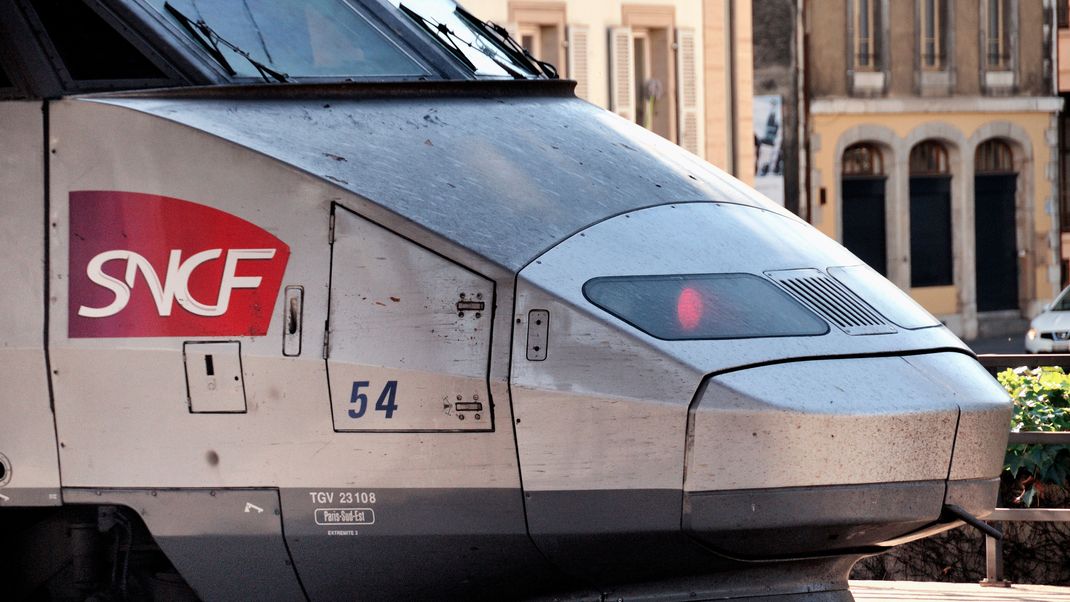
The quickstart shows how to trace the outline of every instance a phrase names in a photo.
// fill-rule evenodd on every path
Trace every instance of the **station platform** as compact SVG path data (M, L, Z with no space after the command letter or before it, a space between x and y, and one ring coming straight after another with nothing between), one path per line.
M1070 587L1040 585L1016 584L1008 588L994 587L983 587L977 584L967 583L957 583L877 581L852 581L850 583L850 590L857 602L899 602L908 600L912 601L955 602L1016 602L1031 601L1070 602Z

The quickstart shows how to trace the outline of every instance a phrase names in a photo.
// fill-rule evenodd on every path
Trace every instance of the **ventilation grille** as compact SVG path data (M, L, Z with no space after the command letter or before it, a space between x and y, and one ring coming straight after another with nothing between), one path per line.
M896 328L850 290L838 281L815 269L803 269L765 273L772 279L828 321L850 335L888 334L896 332Z

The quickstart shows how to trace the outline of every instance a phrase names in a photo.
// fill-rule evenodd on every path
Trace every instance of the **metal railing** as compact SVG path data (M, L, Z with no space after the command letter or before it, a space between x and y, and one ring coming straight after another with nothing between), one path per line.
M1070 355L1064 354L986 354L978 356L980 363L994 374L1005 369L1026 366L1033 368L1042 366L1060 367L1070 373ZM988 522L1070 522L1070 509L1038 508L997 508L984 519ZM1004 580L1002 540L986 534L986 577L980 584L986 586L1009 587L1011 582ZM1070 445L1070 432L1010 432L1008 444Z

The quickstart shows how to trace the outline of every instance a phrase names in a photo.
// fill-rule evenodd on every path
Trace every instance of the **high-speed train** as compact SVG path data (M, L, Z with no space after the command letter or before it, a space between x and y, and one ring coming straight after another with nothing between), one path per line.
M982 516L994 505L1009 423L1008 396L948 329L844 248L718 169L636 125L574 97L571 84L521 51L502 29L482 22L448 0L0 0L0 307L0 599L302 600L549 599L611 600L802 596L817 600L850 599L845 577L855 560Z

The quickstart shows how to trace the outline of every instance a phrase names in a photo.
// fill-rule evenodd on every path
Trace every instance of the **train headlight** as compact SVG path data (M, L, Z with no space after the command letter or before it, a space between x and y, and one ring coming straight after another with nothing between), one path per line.
M787 336L810 336L826 334L830 329L828 324L785 292L767 280L752 274L732 273L728 274L702 274L602 277L591 279L583 285L583 293L590 302L651 336L665 340L724 339Z
M1037 330L1034 328L1029 328L1026 335L1028 340L1035 340L1037 337Z

